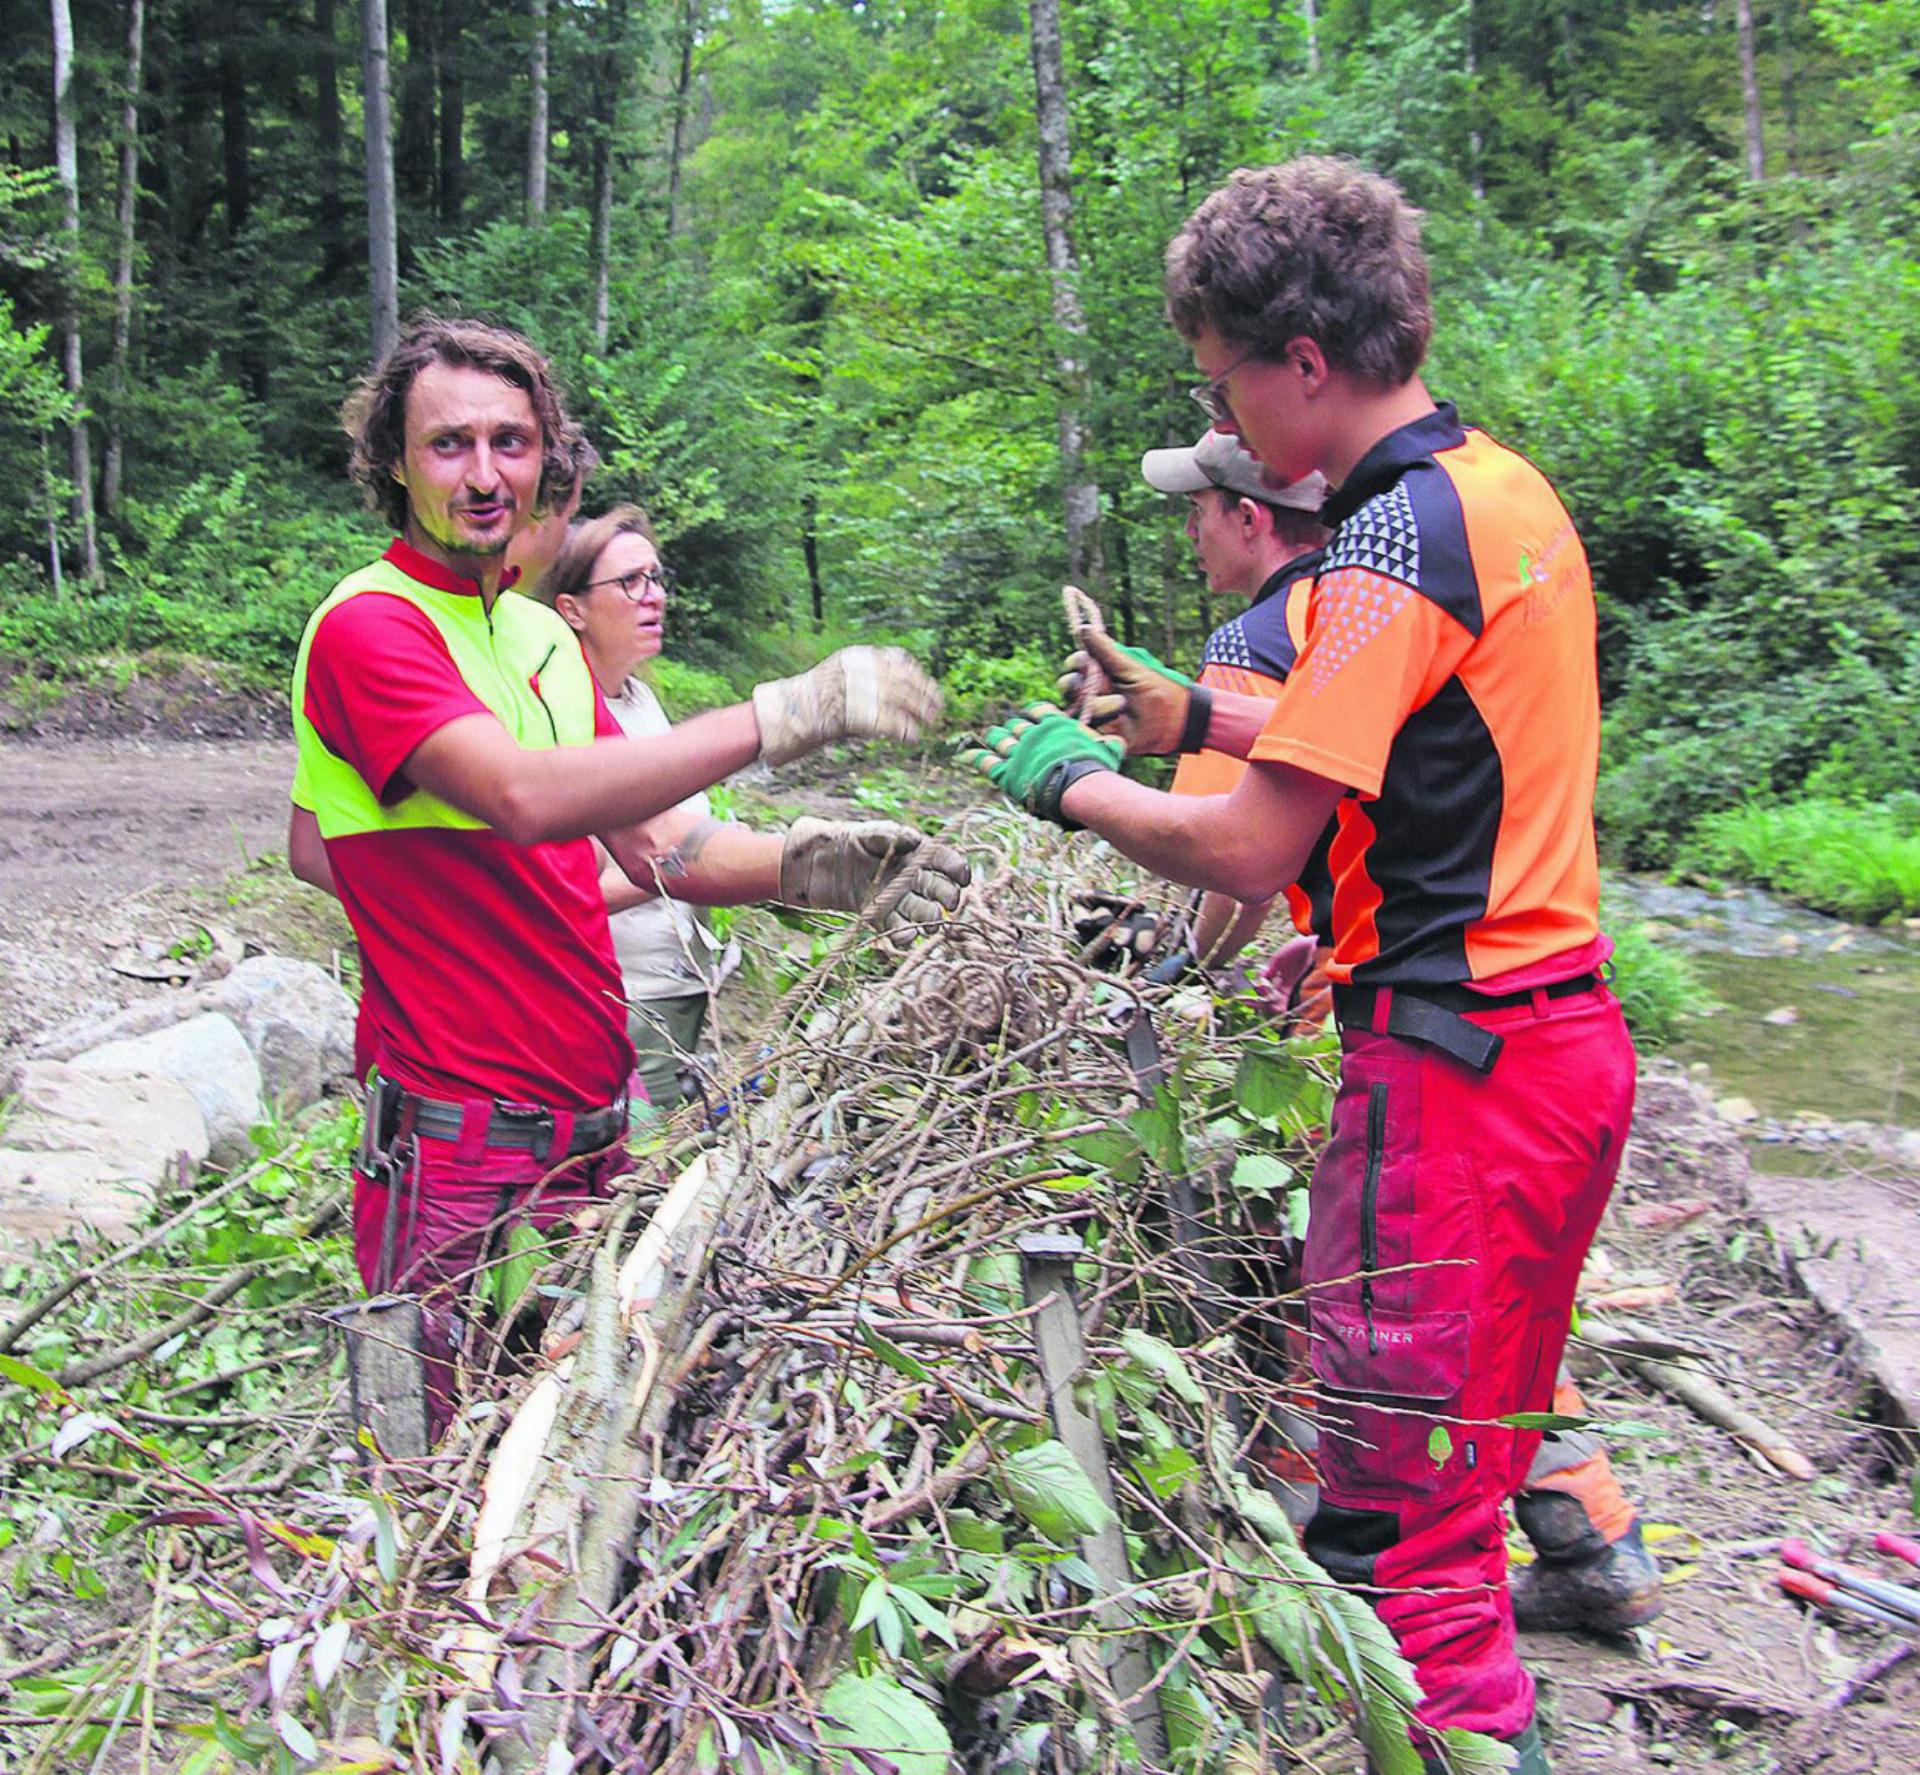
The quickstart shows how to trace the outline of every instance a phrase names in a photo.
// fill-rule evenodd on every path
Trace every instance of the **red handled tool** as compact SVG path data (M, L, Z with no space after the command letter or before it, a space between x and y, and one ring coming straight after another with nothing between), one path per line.
M1882 1608L1915 1624L1920 1624L1920 1591L1875 1578L1869 1574L1820 1557L1803 1539L1789 1538L1782 1542L1779 1555L1785 1565L1810 1574L1865 1598Z
M1784 1567L1776 1574L1779 1587L1788 1594L1809 1602L1823 1610L1849 1613L1910 1632L1917 1624L1908 1618L1844 1591L1835 1585L1808 1572L1790 1567Z
M1908 1537L1884 1531L1875 1534L1874 1545L1876 1550L1920 1568L1920 1542Z

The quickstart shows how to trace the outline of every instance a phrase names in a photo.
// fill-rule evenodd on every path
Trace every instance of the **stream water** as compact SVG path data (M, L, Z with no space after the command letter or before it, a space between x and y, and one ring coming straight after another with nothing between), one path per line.
M1712 891L1629 874L1609 874L1605 888L1612 923L1643 923L1658 942L1686 955L1717 1008L1687 1019L1666 1052L1682 1062L1706 1061L1718 1094L1745 1096L1763 1116L1784 1117L1811 1111L1830 1117L1920 1127L1920 940L1903 927L1860 927L1790 904L1753 889Z

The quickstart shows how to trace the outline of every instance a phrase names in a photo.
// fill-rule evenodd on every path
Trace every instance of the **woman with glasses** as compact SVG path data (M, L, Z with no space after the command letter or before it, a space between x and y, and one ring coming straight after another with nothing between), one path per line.
M653 880L635 884L611 859L604 859L601 883L629 1009L629 1027L648 1100L662 1114L683 1100L679 1077L705 1026L711 996L735 965L735 951L715 938L703 906L776 901L803 908L855 911L903 870L914 878L888 915L889 925L933 922L956 904L968 872L960 854L896 823L800 820L782 837L715 820L708 795L699 792L647 827ZM672 573L663 563L647 515L633 504L572 525L551 566L531 590L573 629L614 718L628 738L658 737L672 726L643 670L661 652Z

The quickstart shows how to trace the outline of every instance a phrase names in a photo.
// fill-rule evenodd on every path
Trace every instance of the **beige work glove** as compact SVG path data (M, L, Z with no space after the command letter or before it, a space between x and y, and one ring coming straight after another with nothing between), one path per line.
M879 921L882 929L939 922L943 912L954 909L971 878L969 865L958 850L930 839L911 827L889 821L829 822L809 817L798 820L786 834L781 857L779 898L787 905L811 909L859 911L883 897L887 906Z
M754 686L752 703L761 737L761 759L772 765L782 764L836 740L877 737L910 741L939 716L942 704L941 690L905 649L857 646L840 650L807 672Z
M1075 586L1063 587L1063 603L1078 649L1067 657L1059 684L1061 698L1075 718L1105 737L1121 741L1128 756L1164 756L1203 749L1211 714L1211 692L1143 650L1117 642L1107 633L1099 606Z

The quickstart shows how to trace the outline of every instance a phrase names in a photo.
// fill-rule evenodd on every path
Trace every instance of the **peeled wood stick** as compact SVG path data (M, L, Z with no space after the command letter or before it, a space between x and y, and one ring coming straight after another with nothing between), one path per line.
M1736 1402L1726 1390L1704 1373L1627 1350L1623 1345L1648 1338L1653 1334L1627 1321L1612 1327L1584 1318L1580 1332L1584 1340L1600 1348L1711 1423L1726 1430L1781 1472L1803 1482L1815 1478L1813 1465L1771 1425Z

